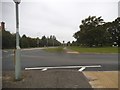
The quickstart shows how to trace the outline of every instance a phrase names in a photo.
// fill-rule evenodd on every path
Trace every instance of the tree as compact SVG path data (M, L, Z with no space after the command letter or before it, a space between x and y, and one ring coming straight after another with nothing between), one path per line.
M61 44L56 38L53 34L53 37L51 34L50 39L48 36L47 39L47 46L60 46Z
M40 45L41 47L46 46L53 46L53 42L54 42L54 46L60 46L61 44L56 38L56 37L51 35L49 39L49 36L47 39L46 36L43 36L40 40L38 37L36 38L27 37L25 34L21 37L19 35L20 39L20 47L22 48L37 47ZM4 30L0 32L1 34L2 32L2 36L0 33L0 35L2 38L2 48L15 48L16 44L16 34L12 34L8 31Z
M71 44L69 40L67 43L67 46L70 46Z
M20 40L20 44L21 48L26 48L30 47L30 45L28 39L25 34L24 34Z
M2 33L2 48L15 48L15 34L12 34L8 31L3 30Z
M111 45L115 44L115 42L117 46L118 44L120 47L119 37L120 39L120 17L118 17L118 18L113 21L114 22L109 22L104 25L106 29L107 34L106 38L107 37L108 44Z
M40 46L43 46L41 47L46 46L47 46L47 38L44 36L43 35L40 42Z
M101 20L101 17L96 18L98 17L94 16L90 17L92 16L89 16L89 17L83 20L82 19L82 24L78 27L81 29L72 36L77 39L77 43L80 45L82 45L92 47L93 45L98 46L104 43L102 42L104 41L102 41L104 37L103 36L104 31L102 30L102 26L104 23L102 18Z
M93 45L96 46L110 46L114 45L118 46L116 45L120 46L120 40L119 42L120 34L120 17L119 17L113 21L111 22L103 22L103 18L102 20L101 17L96 18L95 16L90 16L84 20L82 20L82 24L79 26L80 30L73 35L75 39L76 38L77 39L76 44L77 42L77 45L87 46L92 47Z

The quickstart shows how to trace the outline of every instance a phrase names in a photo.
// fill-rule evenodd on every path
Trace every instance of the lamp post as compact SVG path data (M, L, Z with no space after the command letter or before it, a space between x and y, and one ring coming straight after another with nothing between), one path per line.
M12 0L15 2L16 12L16 43L15 56L15 80L20 80L21 78L21 66L20 53L19 39L19 2L20 4L21 0Z

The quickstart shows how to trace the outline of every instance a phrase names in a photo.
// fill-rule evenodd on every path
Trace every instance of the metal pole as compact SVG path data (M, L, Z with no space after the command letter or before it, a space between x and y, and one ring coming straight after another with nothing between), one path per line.
M39 38L37 38L37 47L39 47Z
M20 48L19 45L19 12L18 7L18 3L14 4L16 5L16 45L17 47L15 48L19 49Z
M15 80L21 80L21 66L20 53L19 39L19 15L18 11L19 13L18 7L19 3L15 3L16 9L16 45L15 58L16 62L15 60Z
M47 48L48 46L48 40L49 38L47 36Z
M53 48L54 46L54 35L53 37Z

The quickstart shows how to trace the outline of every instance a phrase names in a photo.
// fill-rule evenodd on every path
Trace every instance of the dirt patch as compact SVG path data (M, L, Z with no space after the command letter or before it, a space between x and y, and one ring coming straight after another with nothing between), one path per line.
M91 71L86 71L84 72L83 72L86 77L88 78L89 82L93 88L118 88L118 71L95 71L89 72Z
M81 54L79 52L71 50L65 47L64 50L66 53L71 54Z

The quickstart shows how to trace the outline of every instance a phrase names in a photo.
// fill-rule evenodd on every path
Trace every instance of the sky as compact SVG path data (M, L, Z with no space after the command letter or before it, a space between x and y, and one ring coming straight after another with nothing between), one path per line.
M118 3L118 15L120 18L120 0Z
M20 29L19 31L21 36L24 34L26 34L26 36L29 36L34 38L37 37L41 38L44 34L46 36L55 35L58 40L62 42L63 41L65 41L66 42L75 40L73 36L74 33L80 30L79 27L79 26L81 23L81 21L89 16L98 16L96 17L102 16L102 20L103 18L105 22L110 22L115 20L118 16L118 1L120 0L21 0L21 2L19 5L19 11L20 25ZM0 12L2 12L2 14L0 18L0 21L4 21L6 24L6 30L10 31L10 32L14 33L16 32L15 25L15 5L13 1L11 0L2 0L2 2L0 4Z

